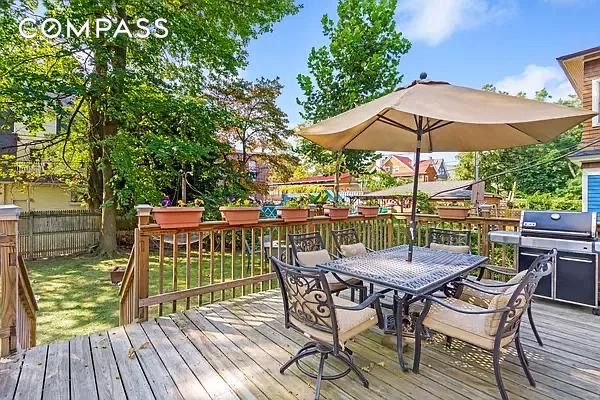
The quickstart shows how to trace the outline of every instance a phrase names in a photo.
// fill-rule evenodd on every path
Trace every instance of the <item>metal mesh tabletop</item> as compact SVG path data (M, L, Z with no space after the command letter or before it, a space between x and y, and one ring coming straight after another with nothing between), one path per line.
M468 254L460 254L443 251L432 250L424 247L414 247L413 262L407 262L408 245L404 245L348 258L342 258L318 265L321 269L344 275L351 276L410 294L415 295L423 294L435 289L472 270L486 261L488 257Z

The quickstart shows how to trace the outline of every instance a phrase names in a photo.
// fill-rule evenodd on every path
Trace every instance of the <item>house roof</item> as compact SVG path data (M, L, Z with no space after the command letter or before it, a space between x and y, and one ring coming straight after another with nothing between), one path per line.
M582 98L584 71L584 61L591 60L591 59L600 58L600 46L595 47L562 56L557 58L559 64L565 73L580 99Z
M470 197L470 188L474 181L468 180L462 180L458 181L442 181L420 182L418 186L419 191L426 192L430 197L444 191L449 191L434 197L440 199L445 198ZM413 184L410 183L370 193L365 195L365 197L395 197L412 196ZM466 192L468 192L468 196L466 196Z

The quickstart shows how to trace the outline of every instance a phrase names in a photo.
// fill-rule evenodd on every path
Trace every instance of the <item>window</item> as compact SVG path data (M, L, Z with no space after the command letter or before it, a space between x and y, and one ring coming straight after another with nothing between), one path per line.
M387 173L388 172L390 171L390 167L389 166L385 166L384 169Z
M423 182L428 182L429 178L428 179L428 175L424 175L423 178Z
M399 166L394 166L394 173L400 172L399 171Z
M600 112L600 79L593 79L592 82L592 111ZM600 117L598 115L592 119L592 127L600 127Z

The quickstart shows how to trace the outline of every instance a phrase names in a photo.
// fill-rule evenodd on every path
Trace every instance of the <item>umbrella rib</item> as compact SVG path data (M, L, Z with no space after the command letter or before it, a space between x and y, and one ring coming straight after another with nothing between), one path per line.
M382 115L379 115L378 118L383 122L388 124L389 125L406 130L414 134L418 133L417 132L416 130L411 128L407 126Z
M530 135L518 128L512 124L511 123L507 123L507 125L516 130L522 133L531 138L535 139L538 143L539 144L543 143L543 142L536 138Z
M361 134L372 125L377 121L380 119L378 118L382 116L378 113L376 118L372 121L364 128L361 130L348 141L341 147L341 150L345 150L348 145L353 141Z

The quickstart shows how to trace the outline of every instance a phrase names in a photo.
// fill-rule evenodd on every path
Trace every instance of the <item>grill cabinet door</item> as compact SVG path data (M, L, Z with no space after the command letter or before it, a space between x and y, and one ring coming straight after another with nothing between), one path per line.
M566 252L559 252L557 261L556 272L556 299L587 305L596 306L597 279L596 275L597 261L596 256L591 254L570 253Z
M523 247L519 249L519 271L528 269L537 256L547 253L547 251L542 249L524 248ZM553 274L543 277L538 284L535 293L540 296L551 298L553 297Z

